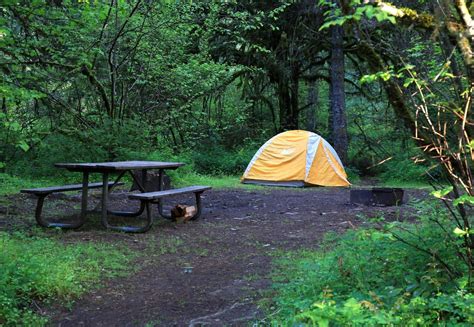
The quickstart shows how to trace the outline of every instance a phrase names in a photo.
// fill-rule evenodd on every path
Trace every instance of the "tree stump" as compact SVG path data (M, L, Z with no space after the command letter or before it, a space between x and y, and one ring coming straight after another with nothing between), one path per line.
M146 186L145 188L146 192L152 192L159 191L159 173L154 171L149 171L147 174ZM171 180L169 176L164 173L163 174L163 184L161 190L167 190L171 189ZM138 171L137 172L133 172L134 175L137 180L141 181L142 177L141 173L142 172ZM134 180L131 188L130 191L134 191L139 189L138 186Z

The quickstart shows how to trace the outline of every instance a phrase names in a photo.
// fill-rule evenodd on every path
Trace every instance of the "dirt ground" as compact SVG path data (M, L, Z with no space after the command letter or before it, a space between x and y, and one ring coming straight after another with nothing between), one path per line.
M349 189L331 188L289 189L269 188L255 190L235 189L209 191L204 194L203 201L205 208L201 219L185 224L178 224L159 218L149 232L142 234L128 234L106 231L98 222L99 216L91 216L81 229L62 233L61 239L68 243L96 241L118 244L142 253L135 261L136 271L127 277L106 280L104 286L91 292L75 302L68 310L59 304L49 308L42 308L43 314L51 316L51 324L55 326L198 326L247 325L264 319L265 315L258 301L269 294L272 256L279 251L316 248L327 231L339 232L356 227L363 223L359 216L376 216L382 214L389 219L407 219L410 215L410 208L405 205L398 207L374 207L349 205ZM0 198L0 230L27 229L34 227L34 198L22 194ZM62 215L78 209L80 205L79 194L58 194L47 200L46 212ZM133 208L137 203L124 201L125 195L119 194L112 197L112 205L117 208ZM421 198L427 195L422 191L406 191L406 198ZM186 203L187 198L168 199L169 204ZM99 197L95 192L96 205Z

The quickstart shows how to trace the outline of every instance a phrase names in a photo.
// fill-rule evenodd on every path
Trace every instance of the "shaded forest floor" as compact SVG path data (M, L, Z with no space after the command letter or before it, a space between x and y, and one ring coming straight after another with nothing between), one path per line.
M207 191L203 198L205 209L200 220L181 225L158 218L151 230L144 234L127 234L105 231L99 223L99 217L92 215L80 230L64 232L49 230L44 234L58 236L65 243L88 242L104 242L127 248L140 254L134 259L135 266L130 276L106 280L103 286L88 293L67 309L60 303L37 308L42 314L49 315L53 325L68 326L157 326L242 325L265 317L260 300L271 297L270 276L272 258L282 251L316 248L327 232L340 232L364 224L359 215L371 217L383 214L386 219L409 219L411 210L408 206L394 207L372 207L349 205L349 189L314 188L301 190L272 188L259 190L232 189ZM21 194L0 198L0 230L36 230L33 216L35 199ZM59 216L77 210L80 206L80 196L76 194L60 194L51 196L44 210ZM116 208L130 208L136 206L135 202L124 201L125 195L112 195L112 205ZM407 192L408 198L422 198L426 196L426 191L412 190ZM169 199L169 203L184 203L181 199ZM93 199L98 203L99 193L93 192Z

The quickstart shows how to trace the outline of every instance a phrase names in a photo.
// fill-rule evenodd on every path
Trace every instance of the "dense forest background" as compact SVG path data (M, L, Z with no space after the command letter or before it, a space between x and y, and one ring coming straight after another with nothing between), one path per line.
M394 25L384 11L372 9L370 21L328 28L327 4L307 1L111 1L2 1L0 38L1 60L0 168L9 175L50 176L58 173L52 166L53 162L147 159L161 160L178 159L192 165L191 170L202 174L237 175L242 173L251 157L261 144L276 133L290 129L305 129L320 134L333 144L346 164L351 179L366 175L378 175L382 180L423 181L429 164L412 165L412 158L420 153L412 139L413 135L395 101L388 96L383 84L387 76L374 75L378 70L366 47L377 54L389 73L408 65L420 67L423 74L433 73L428 69L451 58L453 67L459 58L451 53L448 45L430 40L431 32ZM429 10L432 5L430 1L397 1L419 10ZM434 169L431 174L438 179L440 172ZM410 89L402 94L410 101Z

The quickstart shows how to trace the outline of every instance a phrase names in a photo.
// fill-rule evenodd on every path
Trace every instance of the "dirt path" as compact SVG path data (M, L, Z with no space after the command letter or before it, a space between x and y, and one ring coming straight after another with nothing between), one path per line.
M361 224L357 216L361 214L373 216L383 212L389 219L402 219L408 208L379 208L354 206L349 204L349 190L313 188L302 190L283 189L253 190L214 190L206 193L204 200L206 208L200 220L182 225L162 220L156 223L149 233L134 235L104 231L97 222L90 222L80 230L67 232L63 237L68 242L86 242L91 240L117 243L144 252L137 260L137 271L127 278L121 278L107 281L105 287L92 292L76 302L70 310L62 309L50 311L53 326L160 326L243 325L265 316L257 301L270 286L269 274L273 255L280 250L311 248L317 247L325 232L332 231L340 232ZM51 203L62 203L62 208L77 208L78 197L62 195ZM23 201L23 205L30 204L31 199L21 196L10 198L13 202ZM0 212L0 229L10 223L3 219ZM410 191L411 196L424 196L422 191ZM131 206L134 204L115 201L116 206ZM14 206L9 216L16 216ZM32 219L26 223L33 225Z

